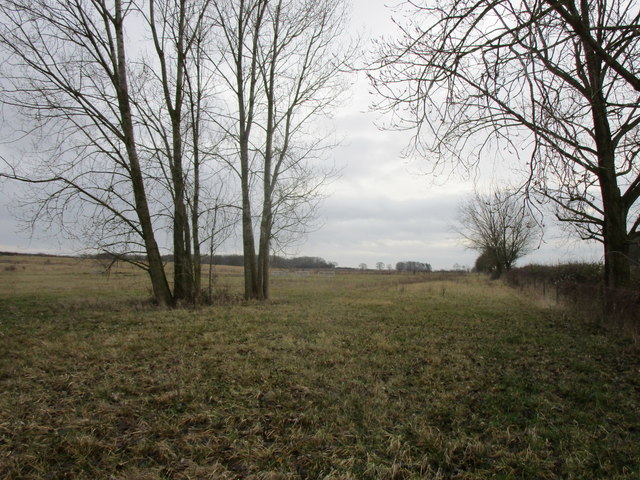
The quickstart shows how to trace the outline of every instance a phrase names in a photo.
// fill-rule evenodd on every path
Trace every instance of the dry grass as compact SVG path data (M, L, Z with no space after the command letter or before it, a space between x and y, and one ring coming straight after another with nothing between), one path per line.
M336 479L640 478L640 359L637 345L580 322L570 321L557 310L539 308L513 291L471 276L454 279L423 277L421 282L404 277L368 275L274 279L274 300L268 304L246 303L199 310L158 310L143 302L147 286L144 277L137 274L101 277L82 261L66 260L57 264L16 264L17 270L0 272L0 478L227 479ZM222 278L232 290L240 288L238 277Z

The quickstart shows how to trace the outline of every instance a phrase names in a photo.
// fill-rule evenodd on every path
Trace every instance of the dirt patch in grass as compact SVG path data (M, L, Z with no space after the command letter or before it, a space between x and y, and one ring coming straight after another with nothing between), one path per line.
M478 279L402 282L358 275L296 281L274 279L274 302L265 305L253 303L189 310L168 311L147 306L134 309L78 302L73 309L63 308L68 300L20 302L5 295L0 316L0 468L1 478L343 479L636 478L640 475L640 362L637 345L594 327L572 322L555 310L538 308L511 290Z

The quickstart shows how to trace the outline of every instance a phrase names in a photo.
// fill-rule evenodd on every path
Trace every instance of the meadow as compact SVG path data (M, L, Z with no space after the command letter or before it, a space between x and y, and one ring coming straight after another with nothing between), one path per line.
M479 276L350 274L331 276L274 276L272 302L241 302L241 271L232 268L218 269L216 288L225 302L197 309L162 310L148 303L149 285L143 273L122 265L106 276L94 260L0 255L0 479L257 479L640 479L640 345L631 338L570 315L501 284Z

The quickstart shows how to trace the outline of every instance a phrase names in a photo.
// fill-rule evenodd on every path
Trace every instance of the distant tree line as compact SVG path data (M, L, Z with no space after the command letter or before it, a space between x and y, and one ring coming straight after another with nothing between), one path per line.
M431 272L432 268L430 264L416 261L406 261L402 262L398 262L396 265L396 270L399 272L407 272L412 273L427 272Z
M320 257L301 256L303 257L286 258L279 256L270 256L270 266L274 268L309 269L331 269L336 267L335 262L329 262ZM244 259L242 255L234 254L228 255L213 255L213 265L235 266L244 266ZM93 259L114 261L121 260L130 262L134 261L143 261L144 259L137 255L116 256L108 253L87 254L83 257ZM163 255L161 259L165 262L174 262L174 255ZM203 255L201 258L203 264L209 264L211 257L208 255Z
M318 257L303 256L301 257L287 258L279 256L270 256L270 267L275 268L306 269L326 269L335 268L336 264L332 262L328 262L322 258ZM242 255L214 255L213 260L213 264L217 265L238 266L243 266L244 262ZM209 258L206 258L205 262L208 263Z

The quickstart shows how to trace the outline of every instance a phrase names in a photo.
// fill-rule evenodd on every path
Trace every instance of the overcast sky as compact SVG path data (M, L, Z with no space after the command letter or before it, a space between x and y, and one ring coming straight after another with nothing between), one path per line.
M368 111L372 100L366 78L362 75L356 79L343 107L337 111L332 121L336 134L344 141L331 154L342 174L328 189L330 194L320 209L321 228L309 234L304 242L290 254L319 256L343 266L356 267L363 262L373 269L377 262L394 265L399 261L415 260L430 263L435 269L449 269L455 264L472 266L478 254L467 249L452 229L459 201L473 192L473 183L459 178L434 178L422 173L427 169L419 159L404 159L401 153L411 137L405 132L382 131L375 125L385 123L379 114ZM28 232L20 232L10 206L13 188L0 183L0 249L7 251L52 252L71 253L74 247L41 231L31 238ZM556 228L550 228L540 249L521 260L520 264L532 262L552 263L573 260L600 261L600 248L572 238ZM394 33L390 11L383 0L354 0L352 21L354 30L365 37ZM491 178L491 171L486 171L485 178Z

